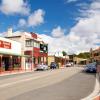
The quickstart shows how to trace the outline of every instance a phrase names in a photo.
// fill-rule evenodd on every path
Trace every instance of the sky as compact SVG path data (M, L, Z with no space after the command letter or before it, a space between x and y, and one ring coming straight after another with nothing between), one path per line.
M7 31L9 27L13 28L13 32L20 31L33 32L38 33L41 38L47 43L49 44L49 52L60 52L64 50L70 54L83 52L91 50L89 49L92 48L96 48L100 46L100 0L0 0L0 35L4 35Z

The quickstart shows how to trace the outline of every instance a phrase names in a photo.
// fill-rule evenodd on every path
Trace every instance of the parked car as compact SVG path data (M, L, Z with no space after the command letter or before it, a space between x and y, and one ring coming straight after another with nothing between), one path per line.
M91 72L92 74L92 72L96 73L96 63L95 62L93 63L87 64L84 70L86 72Z
M50 69L54 69L59 68L59 65L57 63L53 62L51 62L50 67Z
M70 62L73 67L74 63L72 62Z
M36 70L48 70L48 65L41 63L43 64L39 64L36 66Z
M73 63L71 62L69 62L65 64L65 67L69 67L73 66Z

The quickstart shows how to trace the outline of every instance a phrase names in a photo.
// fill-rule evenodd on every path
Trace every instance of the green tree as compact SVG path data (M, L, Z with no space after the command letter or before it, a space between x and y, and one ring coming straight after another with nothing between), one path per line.
M67 56L67 55L66 51L62 51L63 56Z
M89 58L90 58L90 53L88 52L83 52L85 53L81 53L77 55L77 57L86 59Z

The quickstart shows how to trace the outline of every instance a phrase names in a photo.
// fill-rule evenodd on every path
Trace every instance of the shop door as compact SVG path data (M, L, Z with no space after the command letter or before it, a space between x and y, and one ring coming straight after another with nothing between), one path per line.
M8 71L9 69L10 64L9 60L10 62L10 57L3 57L2 60L3 64L4 62L5 71Z

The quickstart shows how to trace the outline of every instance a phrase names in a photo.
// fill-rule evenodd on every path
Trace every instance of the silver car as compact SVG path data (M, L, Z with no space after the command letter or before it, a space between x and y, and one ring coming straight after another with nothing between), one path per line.
M43 64L38 64L36 68L36 70L48 70L48 65L41 63Z

